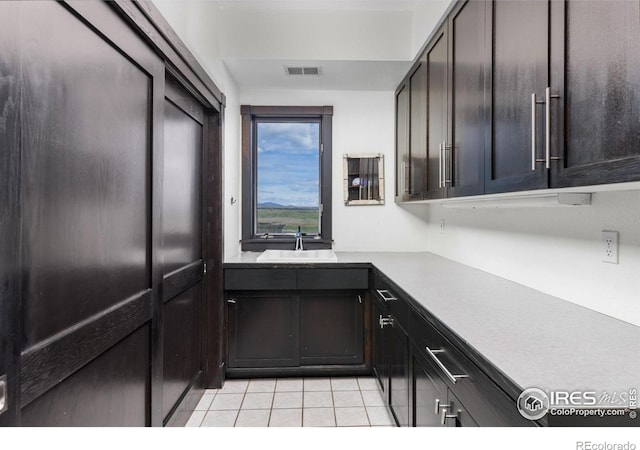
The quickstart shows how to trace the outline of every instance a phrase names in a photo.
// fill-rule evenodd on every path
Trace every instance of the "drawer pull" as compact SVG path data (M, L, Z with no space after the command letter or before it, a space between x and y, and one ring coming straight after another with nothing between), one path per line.
M228 300L227 298L227 303L234 304L238 303L236 302L238 301L234 298L229 298Z
M376 291L385 302L399 300L391 294L388 290L384 290L376 289Z
M394 321L393 317L389 316L388 317L384 317L381 315L379 315L379 324L381 329L388 325L393 326L394 322Z
M455 384L459 379L466 378L469 376L467 375L455 375L450 372L446 367L439 359L436 355L440 353L444 353L444 349L438 349L432 350L428 347L425 347L428 354L438 366L445 374L450 381Z

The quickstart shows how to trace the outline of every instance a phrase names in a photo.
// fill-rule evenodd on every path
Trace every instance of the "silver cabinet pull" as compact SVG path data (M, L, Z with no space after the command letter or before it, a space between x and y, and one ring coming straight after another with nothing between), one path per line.
M436 415L440 414L441 410L445 410L451 407L451 405L449 404L441 405L440 403L440 399L436 399L435 401L434 410L434 414Z
M457 414L447 414L447 409L443 409L440 414L440 421L441 425L445 425L447 419L457 419Z
M451 382L455 384L459 379L466 378L469 376L467 375L455 375L450 372L439 359L439 358L435 355L446 352L442 349L436 349L432 350L428 347L425 347L429 355L438 366L442 370L446 376Z
M376 289L376 291L379 295L385 302L398 300L396 297L391 294L388 290L384 290Z
M537 160L536 155L536 107L537 103L536 98L536 94L532 92L531 97L531 115L532 119L531 126L531 148L532 146L531 155L531 170L534 171L536 170L536 164Z
M360 305L361 303L362 305L362 299L360 294L357 295Z
M551 98L557 99L561 97L556 94L551 95L551 88L546 86L545 93L545 108L546 112L545 125L545 165L546 169L550 169L550 160L558 160L562 158L556 157L551 157L551 138L550 134L551 120Z
M407 163L403 161L403 186L403 190L405 194L410 194L410 187L408 182L407 181Z
M0 415L6 411L7 411L8 407L7 388L7 375L4 375L0 376Z
M441 142L439 145L439 188L443 188L443 169L442 165L443 161L443 145Z
M227 302L231 304L236 304L237 302L238 301L234 298L231 298L227 299Z
M381 329L389 325L393 326L394 320L391 316L387 317L383 317L382 315L379 315L379 324Z
M447 160L448 156L446 152L449 151L449 157L452 157L452 146L447 146L445 141L443 140L441 153L442 157L442 188L447 188L447 183L451 184L453 180L453 176L449 176L448 170L449 171L447 164Z

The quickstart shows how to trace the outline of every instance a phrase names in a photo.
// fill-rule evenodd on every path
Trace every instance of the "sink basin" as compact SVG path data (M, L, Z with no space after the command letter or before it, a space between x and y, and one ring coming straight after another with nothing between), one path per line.
M332 249L324 249L322 250L265 250L262 254L257 257L256 262L283 263L308 263L331 262L337 262L337 257Z

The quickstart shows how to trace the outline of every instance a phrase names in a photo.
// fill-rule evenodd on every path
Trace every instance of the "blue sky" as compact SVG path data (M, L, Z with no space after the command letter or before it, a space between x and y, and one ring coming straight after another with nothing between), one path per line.
M258 122L258 203L272 202L284 205L290 205L312 207L317 207L319 202L319 123L285 122Z

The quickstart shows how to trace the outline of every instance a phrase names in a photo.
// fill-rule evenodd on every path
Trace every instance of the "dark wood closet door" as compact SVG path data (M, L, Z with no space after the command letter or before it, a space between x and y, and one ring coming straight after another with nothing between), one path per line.
M21 166L23 285L23 345L21 361L21 385L22 425L151 425L150 326L154 296L154 262L157 258L153 226L151 222L154 181L152 127L153 93L163 93L164 76L162 63L105 2L78 2L72 6L54 2L20 2L21 21L17 33L21 62L17 71L23 91L21 110Z
M204 116L202 107L191 95L170 78L167 78L164 112L163 229L163 246L162 250L164 295L163 310L163 416L165 421L187 390L196 380L202 370L200 317L202 312L202 198L203 124Z

